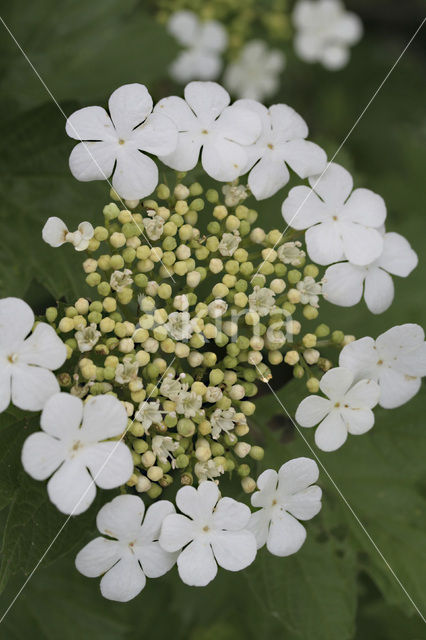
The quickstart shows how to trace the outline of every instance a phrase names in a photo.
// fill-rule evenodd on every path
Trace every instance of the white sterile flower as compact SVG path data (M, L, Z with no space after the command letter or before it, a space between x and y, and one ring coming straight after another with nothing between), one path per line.
M407 323L399 326L395 326L379 336L376 340L370 337L364 337L345 346L341 352L339 360L340 366L349 368L353 371L356 379L367 377L377 381L380 388L380 397L379 404L383 407L389 409L397 407L408 401L419 391L421 384L421 378L426 375L426 347L424 331L419 325Z
M87 249L90 240L94 234L93 226L88 222L81 222L76 232L70 232L64 222L59 217L49 217L44 226L42 232L42 239L51 246L56 248L67 242L71 243L78 252Z
M173 120L179 131L177 148L175 152L161 155L160 159L168 166L179 171L187 171L195 168L202 148L201 161L202 165L207 174L216 180L225 182L232 181L245 171L248 159L248 147L254 143L260 133L261 125L258 115L245 107L237 105L230 106L230 97L226 90L216 83L208 82L190 82L184 90L185 100L179 97L173 96L162 99L155 107L155 113L161 112Z
M277 556L287 556L297 552L303 544L306 538L306 529L298 520L308 520L314 517L321 509L321 488L312 484L317 481L319 474L317 465L312 459L301 457L289 461L282 465L278 472L271 469L265 470L259 477L257 481L258 491L253 494L251 498L252 506L261 508L252 514L248 528L255 534L258 548L262 547L266 544L268 551Z
M249 157L247 165L243 172L251 169L248 179L248 186L257 200L265 199L273 195L286 185L290 178L287 165L302 179L322 172L326 166L327 157L324 151L317 145L304 139L308 136L308 128L302 117L288 105L282 104L273 105L268 109L257 101L244 99L236 102L235 107L244 108L259 116L262 124L261 134L256 141L249 149Z
M358 16L351 12L347 12L340 0L299 0L293 13L293 20L296 30L294 44L297 55L306 62L319 62L325 67L332 70L339 69L346 65L349 59L349 47L359 41L362 35L363 29L361 21Z
M202 404L202 396L192 391L181 391L175 400L176 404L176 412L185 416L185 418L190 418L196 416L201 408Z
M166 551L173 552L183 549L177 560L178 571L182 581L191 586L205 586L214 579L217 573L217 564L227 570L236 571L244 569L254 561L256 554L256 541L254 535L246 529L250 518L250 509L245 505L227 497L221 499L218 487L213 481L201 482L198 488L186 486L177 491L176 502L179 509L186 515L172 514L165 518L162 525L160 537L160 544Z
M139 365L137 361L133 362L124 358L123 362L118 364L115 371L115 381L121 384L128 384L132 380L134 380L137 376Z
M65 345L57 335L52 327L44 323L38 323L33 332L31 332L35 320L33 312L27 303L20 299L12 297L0 299L0 412L4 411L11 401L16 406L24 410L35 411L41 410L49 397L58 392L60 388L55 376L52 371L62 366L66 358L67 353Z
M51 476L47 486L49 498L61 512L76 515L86 510L94 500L96 493L96 485L103 489L111 489L126 483L133 471L133 460L129 449L122 441L107 441L125 432L127 415L123 405L114 397L107 394L89 398L84 405L81 399L66 393L58 393L51 397L44 406L40 421L41 431L32 434L25 441L22 452L22 461L25 471L36 480L44 480Z
M352 191L353 181L348 171L339 165L331 163L320 177L313 177L309 179L312 189L306 186L297 186L290 190L289 195L282 205L282 213L287 224L295 229L307 229L305 236L308 254L313 261L321 265L326 265L346 259L356 265L366 265L377 259L383 251L383 237L380 229L386 217L386 207L382 197L367 189L359 188Z
M226 30L220 22L214 20L200 21L197 15L191 11L181 10L171 15L167 25L168 30L185 49L172 64L169 69L171 77L178 82L187 82L191 80L213 80L218 77L222 67L221 54L226 48L228 40Z
M162 413L160 410L160 401L144 401L140 403L140 404L135 414L135 419L142 424L145 431L148 431L152 424L162 424Z
M224 315L228 308L228 304L223 300L218 298L211 302L208 306L208 313L211 318L215 319Z
M112 289L118 292L122 291L126 287L130 286L133 282L132 271L128 269L124 269L123 271L116 270L111 274L110 281L110 285Z
M210 417L210 421L212 429L212 439L218 439L222 432L228 433L233 430L237 421L236 416L236 410L232 407L226 410L222 409L216 409Z
M159 544L158 540L163 519L175 511L173 504L168 501L161 500L151 505L146 511L142 498L132 495L120 495L102 507L97 516L97 529L106 537L100 536L91 541L77 554L75 562L77 570L88 578L103 576L100 582L101 593L106 599L122 602L127 602L139 594L146 584L146 578L157 578L168 572L176 562L176 554L165 551Z
M166 464L171 458L174 462L173 453L179 446L179 442L173 440L170 436L166 436L156 435L152 440L152 450L158 461L163 464Z
M143 219L144 227L147 235L150 240L154 241L158 240L161 236L163 232L164 222L164 218L161 216L156 214L155 211L148 211L148 217Z
M210 459L204 462L197 462L194 467L194 471L200 483L209 480L213 480L223 474L225 470L224 469L223 465L217 465L213 459Z
M168 321L164 326L171 336L176 340L182 341L183 340L188 340L191 336L193 332L193 326L191 322L191 318L190 313L186 312L181 312L177 311L169 314Z
M77 342L78 347L81 352L86 352L91 350L97 343L102 334L97 329L96 323L91 323L89 326L76 331L75 336L74 336Z
M174 379L172 374L168 374L170 375L165 376L161 383L160 389L160 393L164 396L174 401L177 399L182 390L182 385L179 380Z
M235 181L233 183L222 186L222 192L225 197L225 205L229 207L233 207L244 201L249 195L247 187L241 184L236 184Z
M319 296L322 292L322 282L316 282L312 276L306 276L300 281L296 285L297 289L300 293L300 302L303 304L309 304L314 307L318 309Z
M229 91L239 98L246 98L260 101L276 93L279 87L279 77L285 66L285 56L282 51L270 49L265 41L257 40L252 40L243 47L236 61L228 65L224 74L224 84Z
M238 232L232 233L225 233L223 234L218 247L218 250L221 255L227 257L233 256L239 245L241 241L241 238Z
M374 426L374 415L371 409L379 402L380 390L376 382L369 378L360 380L354 384L355 376L351 369L342 367L336 367L325 373L320 382L320 389L327 398L316 395L307 396L298 406L295 417L301 427L312 427L319 425L315 433L315 441L318 447L325 451L334 451L344 444L349 433L353 435L364 434Z
M357 304L363 296L369 310L376 315L388 309L394 299L394 285L390 274L406 278L417 265L418 257L404 237L396 233L391 232L385 234L383 240L384 244L382 253L379 258L370 264L363 267L346 262L338 263L327 268L323 280L323 297L333 304L348 307Z
M141 151L157 155L165 155L175 150L177 141L177 132L174 123L163 114L157 112L151 113L153 105L151 96L144 85L135 83L122 86L113 92L109 99L109 109L111 116L102 108L98 106L85 107L74 112L67 120L66 131L71 138L82 141L74 147L69 160L71 172L78 180L85 181L109 179L113 171L112 186L121 197L130 200L138 200L152 193L158 182L158 169L156 163Z
M302 246L300 241L295 242L287 242L277 248L277 253L279 260L285 264L290 264L293 266L301 266L306 255L304 251L299 248Z
M249 307L250 311L258 313L261 317L268 315L273 308L275 304L275 294L271 289L263 287L255 286L252 294L248 295Z

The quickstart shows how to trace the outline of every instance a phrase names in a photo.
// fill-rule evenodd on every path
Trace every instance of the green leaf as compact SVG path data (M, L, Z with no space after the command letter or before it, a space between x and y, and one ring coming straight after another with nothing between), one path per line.
M19 411L12 407L12 408L0 414L0 509L2 509L10 503L19 484L23 471L21 463L21 452L23 443L26 438L38 425L38 416L32 416Z

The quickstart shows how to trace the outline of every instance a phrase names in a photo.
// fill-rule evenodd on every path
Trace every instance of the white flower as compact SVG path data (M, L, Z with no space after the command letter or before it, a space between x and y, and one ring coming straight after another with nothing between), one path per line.
M144 401L141 402L137 411L135 414L135 419L141 423L145 431L148 431L152 424L160 424L162 421L162 413L159 408L161 403L158 401Z
M326 270L323 280L323 297L334 304L347 307L357 304L361 299L363 295L368 308L372 313L377 314L383 313L392 303L394 296L394 285L390 274L406 278L417 265L418 257L404 237L396 233L391 232L385 234L383 240L383 251L379 258L370 264L363 267L346 262L334 264Z
M308 128L302 117L288 105L282 104L273 105L268 109L257 101L244 99L236 102L235 107L244 108L258 115L262 124L262 131L255 143L249 149L249 159L244 171L251 169L248 179L248 186L257 200L265 199L273 195L286 185L290 178L287 165L302 179L322 172L326 166L327 157L324 151L317 145L304 139L308 136Z
M161 216L156 214L155 211L149 211L148 214L149 217L143 219L144 227L147 235L150 240L154 241L158 240L161 236L163 232L164 220Z
M154 161L141 151L157 155L169 154L176 148L177 132L174 123L160 112L151 113L153 104L152 99L145 86L137 83L122 86L113 92L109 99L109 109L111 116L102 108L98 106L85 107L74 112L68 119L66 125L66 132L72 138L83 141L76 145L71 153L69 161L71 172L78 180L85 181L109 179L114 169L112 181L113 188L123 198L130 200L138 200L152 193L158 182L158 168Z
M320 177L313 177L309 179L312 189L304 185L292 188L282 206L282 213L287 224L295 229L308 229L305 236L309 256L315 262L321 265L326 265L346 259L356 265L366 265L377 259L383 251L383 237L379 230L386 217L386 207L382 198L368 189L359 188L352 191L353 181L349 172L339 165L331 163Z
M347 64L349 57L349 47L359 41L363 32L362 24L358 16L353 13L345 11L344 5L338 0L298 0L293 15L293 21L296 28L296 34L294 44L297 55L306 62L320 62L324 67L334 70L339 69Z
M225 205L228 207L232 207L236 206L247 198L249 194L247 189L248 188L241 184L239 185L234 182L233 183L222 186L222 192L225 197Z
M201 22L196 14L191 11L181 10L171 15L167 25L168 30L185 49L170 66L170 75L178 82L187 82L191 80L213 80L219 75L222 65L220 54L226 49L228 39L226 31L222 24L214 20Z
M421 384L421 378L426 375L426 347L424 331L421 327L415 324L404 324L392 328L379 336L375 341L370 337L364 337L345 346L341 352L339 362L340 366L349 368L353 371L356 379L367 377L377 381L380 388L380 398L379 402L382 407L389 409L397 407L408 401L419 391Z
M252 294L248 295L249 307L250 311L258 313L261 317L268 315L275 304L275 295L273 291L267 288L263 287L255 286Z
M220 241L218 248L219 253L223 256L227 257L231 257L235 252L238 248L241 241L241 236L237 233L224 233Z
M96 485L103 489L111 489L126 483L133 471L133 460L129 449L122 441L106 441L123 433L126 427L127 415L123 405L111 395L101 395L89 398L84 405L81 399L66 393L57 393L48 400L42 412L40 425L42 430L31 435L25 441L22 452L22 461L25 471L36 480L44 480L51 476L47 486L49 498L61 512L76 515L86 510L94 500L96 493Z
M139 594L146 584L146 578L157 578L168 572L175 564L176 554L169 553L160 546L158 540L163 519L176 510L170 501L160 500L148 508L144 518L145 508L142 498L132 495L120 495L102 507L97 516L97 529L107 537L99 536L86 545L78 554L75 561L78 571L87 577L102 577L100 584L101 593L107 599L122 602L127 602Z
M176 340L182 341L183 340L188 340L191 336L193 332L193 327L191 323L191 315L187 312L181 312L177 311L169 314L168 321L164 326L171 336Z
M295 242L287 242L277 248L277 253L279 260L285 264L290 264L293 266L300 266L303 262L306 255L304 251L300 249L301 245L300 240Z
M179 131L176 151L161 155L160 159L168 166L179 171L187 171L195 168L202 148L201 161L202 165L207 174L216 180L225 182L232 181L245 171L248 159L248 146L253 144L259 135L261 124L258 115L242 106L234 105L229 107L230 97L226 90L216 83L208 82L190 82L184 90L185 100L175 96L162 99L155 107L155 113L163 113L174 121Z
M306 538L306 528L297 520L308 520L314 517L321 509L321 489L312 483L317 481L319 474L317 464L311 459L301 457L289 461L282 465L278 472L271 469L264 471L257 480L258 491L253 494L251 498L252 506L261 508L252 514L248 528L255 534L258 548L262 547L266 544L268 551L277 556L287 556L297 552L303 544Z
M279 87L279 76L285 66L285 55L282 51L269 49L267 43L260 40L252 40L243 47L236 61L228 65L224 74L224 84L228 90L239 98L246 98L260 101L276 93Z
M215 403L219 401L223 397L223 393L220 387L210 386L206 388L205 396L204 396L206 401L211 403Z
M85 352L90 351L97 343L101 335L101 332L97 330L97 326L96 323L91 323L89 326L76 331L75 336L80 352Z
M227 433L228 432L233 430L236 422L237 422L235 409L232 407L226 410L222 409L216 409L213 413L210 418L210 422L212 427L212 438L217 440L223 431Z
M344 444L349 433L353 435L364 434L374 426L374 415L371 409L379 402L380 390L376 382L371 379L362 379L354 384L355 376L350 368L336 367L324 374L320 382L320 389L328 399L315 395L308 396L299 405L296 412L296 421L303 427L313 427L319 424L315 434L315 441L318 447L324 451L334 451Z
M122 291L126 287L130 286L133 282L132 271L128 269L124 269L124 271L115 270L111 275L110 280L110 285L112 289L118 292Z
M156 435L152 440L152 450L157 459L160 463L165 464L169 461L169 457L174 463L173 455L172 455L175 450L179 448L179 442L173 440L170 436L166 436Z
M178 571L182 581L191 586L205 586L214 579L217 573L217 564L227 570L236 571L244 569L254 561L256 554L256 541L254 535L246 529L250 518L250 509L245 505L227 497L219 499L220 494L217 486L213 481L201 482L198 489L186 485L177 492L176 503L179 509L186 515L172 514L165 518L162 525L160 537L160 544L166 551L173 552L183 549L177 560Z
M48 398L59 391L59 385L52 371L61 367L66 358L67 352L64 344L57 335L54 329L45 323L39 323L30 335L35 319L32 310L23 300L12 297L0 299L0 412L4 411L8 406L11 400L14 405L24 410L35 411L41 410Z
M60 246L67 242L71 243L78 252L87 249L90 240L94 234L93 226L88 222L81 222L78 227L78 230L74 232L70 232L64 222L59 217L49 217L44 226L42 232L42 238L46 243L55 248Z
M176 399L176 412L179 414L183 414L186 418L190 418L196 416L202 405L202 396L192 391L191 392L185 391L181 391Z
M177 399L182 390L182 386L179 380L174 379L172 374L168 374L163 380L160 387L160 393L164 396L174 401Z
M228 308L228 304L222 299L218 298L211 302L208 306L208 312L209 316L213 319L223 316L226 312Z
M300 293L300 302L303 304L309 304L314 307L318 308L319 297L322 291L322 282L316 282L312 276L306 276L300 281L296 285L297 289Z
M194 471L200 483L209 480L213 480L218 477L224 473L224 469L223 465L217 465L213 459L210 459L204 462L197 462L194 467Z
M137 361L133 362L124 358L123 362L118 364L115 371L115 381L121 384L128 384L132 380L134 380L137 376L139 365Z

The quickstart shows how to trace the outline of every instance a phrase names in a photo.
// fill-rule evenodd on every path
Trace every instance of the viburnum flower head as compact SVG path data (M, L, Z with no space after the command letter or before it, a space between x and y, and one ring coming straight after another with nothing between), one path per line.
M99 536L87 544L78 554L75 561L78 571L87 577L102 577L100 584L101 593L106 599L122 602L126 602L137 596L146 585L146 578L157 578L168 572L175 564L176 554L165 551L159 544L158 540L162 523L165 517L175 511L173 504L169 501L161 500L153 504L145 511L145 506L140 497L132 495L120 495L102 507L97 516L97 528L103 536Z
M253 144L260 134L261 124L257 114L241 105L235 104L229 107L230 97L227 91L217 83L209 82L191 82L184 89L185 100L176 96L164 98L156 105L154 113L161 113L173 120L179 132L176 151L160 155L160 160L169 167L179 171L189 171L196 166L201 151L201 163L206 173L216 180L225 182L232 181L245 172L248 159L248 147Z
M170 514L164 519L159 542L163 549L172 553L182 550L177 559L178 570L182 581L191 586L205 586L214 579L217 573L217 565L231 571L238 571L244 569L254 561L256 554L256 541L254 535L246 529L250 519L250 510L247 506L228 497L220 498L219 488L214 482L206 480L197 487L185 486L178 491L176 497L177 506L183 514Z
M69 163L72 174L80 181L103 180L108 179L114 171L112 179L112 186L121 197L130 200L137 200L151 194L158 184L158 169L155 162L143 152L155 155L163 155L171 153L176 147L177 139L176 127L168 117L160 112L151 113L153 105L152 98L144 85L135 83L125 85L114 91L109 99L109 115L103 107L96 106L86 107L78 110L69 117L66 124L66 132L70 137L81 141L71 152Z
M300 403L296 412L296 419L301 427L313 427L318 425L315 434L315 441L318 447L324 451L334 451L343 445L347 438L348 434L357 435L364 434L374 426L374 420L373 407L377 405L380 395L379 385L372 379L362 379L355 383L355 376L352 369L341 366L330 370L323 375L320 382L320 389L327 398L316 395L309 396Z
M178 82L187 82L191 80L213 80L217 78L222 67L221 53L225 50L228 41L227 32L220 22L213 20L201 21L193 11L181 10L172 14L167 25L168 30L185 49L172 63L169 70L172 78Z
M386 409L395 408L407 402L419 391L421 384L421 378L426 375L426 346L424 330L418 325L408 323L393 327L381 335L375 340L370 337L364 337L345 346L341 352L339 360L340 366L349 368L353 371L356 379L365 378L370 378L378 383L380 390L379 404Z
M45 323L38 323L31 334L35 319L33 312L27 303L20 299L12 297L0 299L0 412L4 411L11 402L22 410L37 411L42 409L49 397L58 392L60 388L55 376L52 371L62 366L66 358L67 352L64 344L57 335L54 329Z
M299 186L292 188L282 206L282 214L287 224L297 230L307 229L305 236L308 254L313 261L321 265L327 265L346 259L357 265L368 265L379 257L383 250L383 234L379 231L386 218L386 207L382 197L367 189L359 188L352 191L353 181L348 171L336 163L330 163L323 174L309 178L312 189L306 186Z
M322 491L319 487L313 484L317 481L319 474L317 464L311 459L301 457L289 461L282 465L278 472L271 469L265 470L259 477L257 481L258 490L251 497L252 506L261 508L252 514L248 528L256 535L257 548L261 548L266 544L268 551L277 556L287 556L297 552L303 544L306 538L306 529L298 520L308 520L312 518L320 511Z
M96 493L96 485L103 489L111 489L126 483L133 471L133 462L129 448L121 441L107 441L123 433L126 427L127 415L123 405L115 397L108 395L100 395L90 398L83 404L81 399L66 393L57 393L46 402L40 420L41 431L31 434L25 441L22 452L22 461L25 471L36 480L44 480L51 477L47 485L49 498L61 512L76 515L86 510L94 500Z
M243 173L251 169L248 179L248 186L257 200L265 199L273 195L288 183L290 177L287 165L302 179L322 172L326 166L327 160L325 152L317 145L304 139L308 136L308 128L302 117L288 105L282 104L273 105L268 109L257 101L243 99L236 102L235 107L243 108L250 111L258 116L262 124L261 134L256 141L249 149L249 157L247 165Z
M295 7L293 14L293 20L296 30L294 44L297 55L306 62L319 62L329 70L338 70L347 64L349 57L349 47L360 40L363 30L361 21L358 16L351 12L347 12L340 0L299 0Z
M397 233L391 232L385 234L383 238L383 250L379 258L370 264L365 266L354 265L348 262L337 263L327 268L323 280L323 294L325 299L334 304L347 307L356 305L361 299L363 295L368 308L373 314L380 314L391 306L394 296L394 285L391 275L407 277L418 264L418 256L404 237Z
M42 232L42 237L44 241L52 247L56 248L67 242L72 243L76 251L83 251L89 246L89 242L94 234L93 226L88 222L84 221L79 224L76 232L70 232L64 222L59 217L49 217L44 226Z
M279 87L279 76L285 66L285 56L283 52L269 49L267 43L261 40L252 40L243 47L236 61L228 65L224 74L224 85L231 93L239 98L246 98L260 101L275 94Z

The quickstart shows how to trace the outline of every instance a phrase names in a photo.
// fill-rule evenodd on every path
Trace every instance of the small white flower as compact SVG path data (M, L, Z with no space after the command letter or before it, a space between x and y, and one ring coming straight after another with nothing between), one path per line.
M145 431L148 431L152 424L162 424L162 413L160 410L160 401L144 401L140 403L140 404L135 414L135 419L141 423Z
M258 313L261 317L268 315L273 308L275 304L275 295L273 291L267 288L263 287L255 286L252 294L248 296L249 303L249 307L250 311Z
M165 518L162 525L160 537L160 544L166 551L175 552L183 549L177 560L178 571L182 581L191 586L205 586L214 579L217 573L217 564L227 570L236 571L244 569L254 561L256 554L256 541L254 535L246 529L250 518L250 509L245 505L227 497L221 499L217 485L209 480L200 484L198 489L188 486L181 488L176 494L176 505L186 515L172 514Z
M396 233L391 232L385 234L383 240L383 251L379 258L370 264L363 267L346 262L334 264L326 270L323 280L323 297L334 304L347 307L357 304L363 296L369 310L375 314L383 313L392 303L394 296L394 285L390 274L406 278L418 264L418 257L404 237Z
M225 205L228 207L232 207L236 206L247 198L249 194L247 189L248 188L241 184L238 185L234 183L236 182L222 186L222 192L225 197Z
M115 381L121 384L128 384L132 380L134 380L137 376L139 365L137 361L133 362L124 358L123 362L118 364L115 371Z
M221 54L226 48L228 39L226 31L222 24L214 20L200 21L197 15L191 11L181 10L171 15L167 25L168 30L185 49L170 66L170 75L175 81L184 83L193 80L213 80L218 77L222 67Z
M224 233L220 241L218 248L219 253L223 256L227 257L231 257L235 252L238 248L241 241L241 236L237 233Z
M185 418L191 418L197 415L202 405L202 396L194 392L185 391L181 391L176 399L176 412L185 416Z
M215 403L219 401L223 397L223 393L221 389L218 387L210 386L206 388L205 396L204 396L206 401L211 403Z
M160 393L171 400L175 401L181 392L182 390L182 385L179 380L173 378L172 374L168 374L170 375L165 376L161 383L160 389Z
M176 295L173 300L173 305L177 310L182 311L186 311L189 307L189 301L188 296L184 294L179 294L181 295Z
M173 440L170 436L166 436L156 435L152 440L152 450L158 461L163 464L165 464L171 459L174 463L173 453L179 446L179 442Z
M297 289L300 293L300 302L303 304L309 304L314 307L318 308L319 297L322 291L322 282L316 282L312 276L306 276L300 281L296 285Z
M292 188L282 206L282 213L287 224L295 229L307 229L305 236L309 256L315 262L321 265L326 265L345 259L356 265L366 265L377 259L383 251L383 237L379 229L386 219L386 207L382 197L367 189L359 188L352 191L353 181L348 171L339 165L331 163L320 177L311 177L309 181L312 187L300 186Z
M293 266L300 266L303 262L306 255L304 251L299 248L302 246L300 240L295 242L287 242L277 248L277 253L279 260L285 264L290 264Z
M96 493L96 485L104 489L111 489L126 483L133 471L133 462L129 448L121 441L106 441L123 433L126 427L127 415L123 405L111 395L101 395L89 398L84 404L79 398L66 393L58 393L51 397L44 406L40 424L42 431L31 434L25 441L22 452L22 463L26 472L37 480L44 480L51 476L47 486L49 498L61 512L76 515L86 510L94 500Z
M343 445L347 438L348 434L357 435L364 434L374 426L374 415L371 409L379 402L380 392L379 385L372 379L362 379L354 384L355 376L350 368L336 367L324 374L320 382L320 389L328 399L315 395L308 396L299 405L295 416L298 423L303 427L313 427L319 424L315 433L315 441L318 447L324 451L334 451Z
M349 47L357 43L361 39L363 28L359 17L353 13L345 11L344 5L338 0L298 0L293 15L293 20L296 30L296 35L294 43L296 53L303 60L307 62L319 62L328 69L333 70L339 69L346 65L349 59Z
M223 465L217 465L213 459L210 459L204 462L197 462L194 467L194 471L200 483L209 480L213 480L218 477L224 473L224 469Z
M222 432L228 433L233 430L236 423L237 422L235 409L232 407L226 410L220 409L216 409L213 413L210 418L210 422L212 427L212 439L218 439Z
M379 404L383 407L389 409L400 406L409 400L419 391L421 384L421 378L426 375L426 347L424 331L421 327L415 324L405 324L391 328L375 340L370 337L364 337L345 346L341 352L338 365L351 369L357 379L367 377L377 381L380 388L380 397Z
M202 148L201 161L202 165L207 174L218 181L227 182L232 181L245 171L248 159L248 147L253 144L259 135L261 126L260 120L257 114L242 106L234 105L229 107L230 97L226 90L216 83L210 82L191 82L184 89L185 100L179 97L173 96L162 99L155 107L155 113L163 113L174 121L179 131L176 151L161 155L160 159L168 166L179 171L188 171L195 168Z
M181 312L177 311L169 314L168 321L164 326L169 333L174 339L179 341L188 340L191 336L193 332L193 327L191 321L191 315L187 312Z
M106 599L122 602L127 602L139 594L146 584L146 578L157 578L168 572L175 564L176 554L166 552L159 544L158 540L163 519L175 511L173 504L168 501L160 500L148 508L144 519L145 507L141 498L133 495L120 495L102 507L97 516L97 528L105 537L99 536L86 545L78 554L75 561L78 571L87 577L102 577L100 584L101 593Z
M321 488L312 484L317 481L319 473L317 464L311 459L301 457L289 461L282 465L278 472L271 469L264 471L257 480L258 491L253 494L251 500L253 506L261 508L252 514L248 528L255 534L258 548L262 547L266 544L268 551L277 556L287 556L297 552L303 544L306 538L306 528L297 520L308 520L314 517L321 509Z
M55 248L60 246L67 242L71 243L78 252L87 249L90 240L94 234L93 226L88 222L81 222L78 227L78 230L74 232L70 232L64 222L59 217L49 217L44 226L42 232L42 238L46 243Z
M147 216L150 216L143 219L144 227L147 235L150 240L154 241L158 240L161 236L163 232L164 223L164 219L153 211L149 211Z
M151 113L153 104L152 99L144 85L135 83L122 86L112 93L109 99L110 117L104 109L98 106L85 107L74 112L67 120L66 131L71 138L82 141L74 147L69 159L70 169L75 178L82 181L101 180L109 179L114 169L112 181L113 188L125 200L137 200L151 194L158 184L158 168L154 161L141 151L156 155L170 154L176 148L177 132L174 123L164 115L157 112Z
M279 76L285 66L285 55L282 51L269 49L267 43L260 40L252 40L243 47L236 61L228 65L224 74L224 84L229 91L239 98L245 98L262 101L276 93L279 87Z
M92 323L87 327L83 328L75 332L75 337L80 351L85 352L90 351L97 343L102 334L97 329L96 323Z
M0 299L0 413L6 409L11 401L16 406L24 410L35 411L41 410L48 398L60 390L59 385L52 371L62 366L66 358L67 353L65 345L57 335L54 329L45 323L39 323L30 335L35 319L32 310L23 300L12 297Z
M209 316L213 319L219 318L225 314L228 308L228 304L222 299L218 298L211 302L208 306L208 312Z
M125 287L129 287L133 282L132 271L128 269L124 269L124 271L115 270L111 275L110 280L110 285L112 289L118 292L123 290Z
M248 186L257 200L265 199L273 195L289 182L290 176L287 165L301 178L306 178L322 172L326 166L327 160L325 152L317 145L304 139L308 136L308 128L302 117L288 105L282 104L273 105L268 109L257 101L244 99L236 102L234 108L244 108L259 116L262 124L261 134L256 141L249 149L249 159L243 173L251 169L248 179Z

